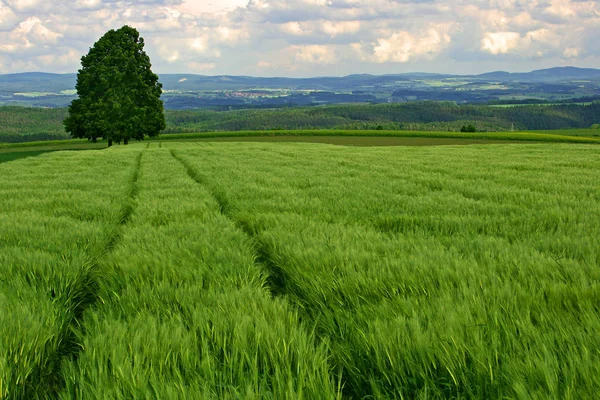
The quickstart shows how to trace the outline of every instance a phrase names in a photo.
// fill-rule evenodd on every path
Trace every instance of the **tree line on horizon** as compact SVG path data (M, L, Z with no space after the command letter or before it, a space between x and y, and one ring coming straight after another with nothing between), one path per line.
M179 133L205 131L324 129L371 130L379 129L392 130L460 131L463 126L471 125L479 131L549 130L589 128L600 123L600 103L585 105L565 105L527 106L500 108L476 105L458 105L448 102L416 102L373 105L340 105L275 109L256 109L232 111L198 110L165 110L166 127L162 133ZM0 142L18 142L67 139L71 137L64 129L62 122L69 114L66 108L49 109L14 107L0 107Z

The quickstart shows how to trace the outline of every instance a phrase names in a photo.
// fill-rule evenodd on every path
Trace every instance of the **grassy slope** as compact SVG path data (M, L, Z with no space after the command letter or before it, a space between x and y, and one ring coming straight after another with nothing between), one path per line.
M600 143L600 138L573 136L568 136L568 131L562 131L563 134L555 134L531 132L484 132L474 133L452 132L399 131L370 130L284 130L280 131L254 131L220 132L178 134L160 135L156 140L180 140L202 138L237 137L252 136L361 136L400 137L445 138L478 139L550 142L595 143Z
M357 148L308 144L182 143L172 142L129 145L99 152L62 152L0 164L0 236L2 275L0 282L0 321L6 334L0 336L0 397L45 397L59 393L62 398L139 397L188 398L192 393L206 397L336 398L340 389L351 398L593 398L600 389L600 327L597 305L600 301L600 193L597 183L600 161L596 146L547 144L452 147Z
M36 141L16 143L0 143L0 152L5 152L21 150L22 149L28 151L34 151L40 149L51 149L64 150L77 149L79 148L84 149L98 147L106 147L105 144L98 143L94 144L84 139L72 139L68 140L60 140L40 141Z
M568 131L561 131L559 135L545 132L498 132L476 133L448 132L400 131L363 130L359 131L333 130L297 130L293 131L251 131L172 134L161 135L149 141L192 141L201 139L247 137L273 137L276 142L278 137L286 136L327 137L377 137L400 138L428 138L432 139L441 138L454 139L504 141L581 143L600 144L600 138L585 136L580 132L576 130L576 136L570 136ZM48 151L86 149L96 149L106 147L106 142L91 143L85 140L76 139L63 141L43 141L23 143L0 143L0 154L22 151ZM436 144L444 144L443 141Z
M17 159L29 157L34 157L45 153L48 152L43 150L41 151L18 151L8 152L4 153L0 152L0 163L17 160Z
M566 129L564 130L550 130L530 131L533 133L550 134L554 134L570 136L583 136L587 137L600 138L600 129Z

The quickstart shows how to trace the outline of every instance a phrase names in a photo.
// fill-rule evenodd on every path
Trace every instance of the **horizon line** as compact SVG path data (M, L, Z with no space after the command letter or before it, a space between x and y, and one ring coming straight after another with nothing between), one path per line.
M212 75L196 73L155 73L158 75L185 75L211 77L240 77L266 79L292 79L296 80L309 79L336 78L343 78L362 75L371 76L396 76L419 75L435 75L448 76L467 77L478 76L497 73L501 73L514 75L519 74L527 74L537 72L561 69L591 70L600 72L600 68L595 68L571 66L559 66L527 71L516 72L512 72L501 70L497 70L474 74L459 74L436 72L422 72L418 71L397 73L378 74L368 73L354 73L346 75L327 75L303 77L277 76L234 75L230 74L220 74ZM0 76L7 76L35 74L54 75L60 76L69 75L77 75L78 72L57 73L41 71L25 71L27 72L0 73Z

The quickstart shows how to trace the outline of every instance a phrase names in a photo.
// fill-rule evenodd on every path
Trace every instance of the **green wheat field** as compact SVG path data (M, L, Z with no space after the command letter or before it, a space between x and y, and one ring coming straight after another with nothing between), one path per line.
M600 150L595 144L504 144L416 147L357 147L302 143L153 142L98 150L39 153L18 160L5 155L0 170L0 399L595 399L600 391Z

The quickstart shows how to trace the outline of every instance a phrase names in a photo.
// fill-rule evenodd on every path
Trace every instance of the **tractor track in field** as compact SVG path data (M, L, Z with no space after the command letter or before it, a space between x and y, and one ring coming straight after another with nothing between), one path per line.
M273 298L283 296L287 292L286 275L283 269L278 266L274 261L267 247L259 239L256 232L251 228L249 224L239 220L232 214L230 205L223 195L213 190L203 177L199 174L184 160L176 154L177 153L170 148L171 156L184 167L189 177L197 184L207 188L210 194L216 202L219 208L219 212L229 220L250 239L255 251L255 263L258 268L268 272L268 288Z
M237 218L224 194L220 193L198 172L172 149L170 149L171 154L185 169L190 178L198 184L206 188L217 203L220 213L229 220L250 239L254 247L256 267L268 273L267 286L273 298L291 295L296 299L291 302L285 299L292 308L298 311L300 321L306 320L309 325L314 324L315 337L318 341L331 340L328 334L319 333L315 316L310 314L303 306L305 296L299 288L292 286L286 272L274 260L274 255L269 248L259 237L259 232L247 221ZM343 388L344 398L354 398L356 394L362 392L354 386L353 381L345 379L343 369L334 364L330 364L330 370Z
M136 157L133 173L129 180L128 190L117 222L109 233L103 247L92 253L88 262L82 265L81 272L74 281L70 282L68 287L64 288L62 295L57 295L54 291L50 294L63 312L67 314L58 334L60 338L59 345L56 349L50 349L43 363L36 365L22 384L5 398L10 400L42 398L57 399L64 384L64 378L61 372L63 362L70 360L76 361L83 350L83 346L78 339L85 330L82 321L84 312L98 302L101 276L100 267L102 258L114 250L122 237L122 227L127 224L130 220L135 208L135 201L138 191L137 185L143 152L142 150Z

